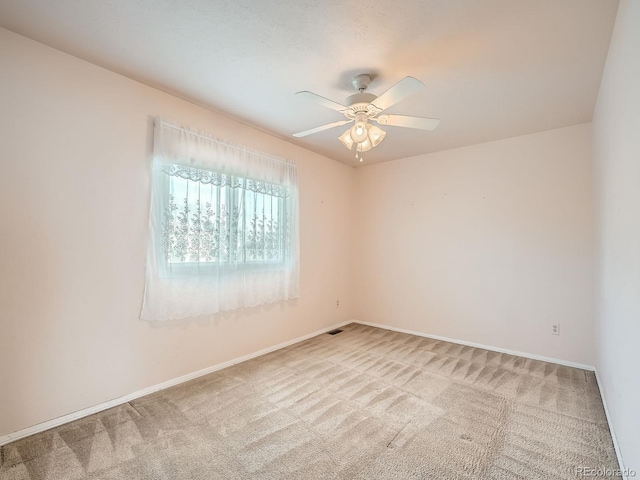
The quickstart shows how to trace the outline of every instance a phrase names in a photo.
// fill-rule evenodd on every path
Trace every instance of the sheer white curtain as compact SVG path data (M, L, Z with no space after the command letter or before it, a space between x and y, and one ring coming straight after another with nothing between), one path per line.
M156 119L154 129L152 189L144 300L141 319L157 321L192 317L295 298L299 293L299 251L297 170L295 164Z

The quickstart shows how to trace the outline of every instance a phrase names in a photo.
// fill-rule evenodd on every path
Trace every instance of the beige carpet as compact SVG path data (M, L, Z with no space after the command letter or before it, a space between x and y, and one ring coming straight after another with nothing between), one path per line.
M4 446L1 452L0 480L27 479L167 479L309 479L554 479L583 478L575 467L609 469L618 468L594 373L519 357L353 324L336 336L326 334L101 413Z

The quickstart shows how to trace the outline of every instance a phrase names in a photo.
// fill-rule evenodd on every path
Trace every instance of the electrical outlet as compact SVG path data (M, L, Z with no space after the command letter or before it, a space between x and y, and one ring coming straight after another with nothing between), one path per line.
M337 300L336 303L336 308L339 308L340 304L339 300Z
M551 334L555 335L559 335L560 334L559 329L559 324L552 324Z

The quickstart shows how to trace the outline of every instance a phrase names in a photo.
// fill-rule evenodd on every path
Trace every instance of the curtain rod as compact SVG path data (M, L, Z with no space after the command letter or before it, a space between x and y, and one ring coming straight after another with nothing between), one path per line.
M294 162L257 151L248 148L244 146L234 144L208 135L203 133L186 128L178 126L160 119L155 119L154 124L158 122L163 126L171 128L180 131L211 141L222 144L227 147L255 155L268 157L270 160L288 165L296 165Z

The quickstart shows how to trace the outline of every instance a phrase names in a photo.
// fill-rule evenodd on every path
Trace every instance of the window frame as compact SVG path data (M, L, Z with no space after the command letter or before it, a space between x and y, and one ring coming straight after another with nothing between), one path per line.
M170 277L187 278L200 275L231 275L239 271L256 273L265 272L282 271L291 263L293 252L292 246L287 244L291 237L291 232L287 233L286 229L291 229L290 204L291 194L281 196L250 190L239 186L227 185L227 203L231 204L231 209L235 209L240 203L244 203L245 195L253 193L272 197L277 199L278 209L278 219L283 219L284 225L280 224L278 234L280 239L279 258L275 260L247 260L247 248L241 248L242 260L235 262L197 261L171 262L163 246L157 261L162 277ZM165 200L162 204L162 224L159 230L161 237L164 226L164 213L167 207L167 200L172 197L171 192L171 184L172 178L179 178L196 183L200 181L163 171L163 188ZM189 166L188 168L219 175L225 174L212 168ZM241 180L244 185L248 181L267 183L255 179L239 175L231 175L232 178ZM242 207L242 222L246 222L246 202ZM181 163L172 163L165 164L170 168L175 166L184 167ZM222 189L226 186L209 183L214 188ZM286 188L286 186L270 183L280 188Z

